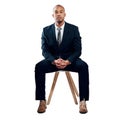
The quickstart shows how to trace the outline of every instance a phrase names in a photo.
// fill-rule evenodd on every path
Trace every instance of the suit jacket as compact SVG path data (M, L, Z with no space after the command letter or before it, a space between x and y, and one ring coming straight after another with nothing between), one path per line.
M69 60L71 63L75 60L80 57L81 53L81 39L79 31L77 26L70 24L66 22L65 21L64 31L62 41L59 47L56 39L55 30L55 25L53 24L44 28L43 27L42 38L41 36L42 42L42 53L45 58L46 59L52 62L56 59L58 59L60 57L65 60Z

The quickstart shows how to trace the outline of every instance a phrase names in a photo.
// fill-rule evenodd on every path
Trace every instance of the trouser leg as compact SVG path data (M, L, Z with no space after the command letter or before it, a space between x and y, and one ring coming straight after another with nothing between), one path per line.
M36 99L37 100L45 100L45 73L39 72L36 70L35 75L36 91L36 95L35 93Z
M36 64L35 69L35 78L36 90L35 94L36 100L44 100L46 99L45 96L46 98L45 94L46 96L45 91L45 74L51 72L57 71L56 67L49 62L50 61L44 60L42 61L40 61L40 62Z
M80 97L80 101L84 99L87 100L89 100L89 72L87 63L80 59L78 59L75 61L69 66L64 70L66 70L74 72L77 72L78 73L78 77L79 81L78 80L79 84L79 89Z
M89 77L88 66L85 62L83 66L82 65L80 71L78 72L79 82L79 89L80 97L80 101L84 99L87 100L89 100Z

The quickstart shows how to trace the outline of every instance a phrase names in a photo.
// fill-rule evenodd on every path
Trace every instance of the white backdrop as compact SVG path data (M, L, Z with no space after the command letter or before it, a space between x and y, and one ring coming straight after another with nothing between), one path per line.
M77 1L73 0L45 0L41 2L40 0L1 0L0 3L0 119L5 120L9 119L16 120L24 120L22 119L37 120L41 119L43 120L54 119L52 120L60 119L76 120L78 119L87 120L98 119L96 120L107 119L118 119L119 117L120 98L119 93L120 90L119 83L120 78L119 73L120 64L119 49L120 49L119 44L120 37L119 33L120 29L119 4L119 0L81 0ZM43 27L50 24L54 22L54 20L52 17L52 8L57 4L61 4L65 7L67 16L66 17L66 21L70 23L74 24L78 26L81 34L82 40L82 46L83 46L81 58L86 61L89 65L90 77L90 100L91 101L87 102L88 108L88 114L84 115L79 114L79 105L74 105L73 99L67 82L64 73L60 73L60 74L52 99L51 103L48 108L45 114L37 114L38 101L35 101L35 93L34 70L35 64L43 58L41 54L41 33ZM46 81L46 88L47 96L51 85L54 73L49 73L51 74L47 74ZM77 87L77 73L72 73L74 79Z

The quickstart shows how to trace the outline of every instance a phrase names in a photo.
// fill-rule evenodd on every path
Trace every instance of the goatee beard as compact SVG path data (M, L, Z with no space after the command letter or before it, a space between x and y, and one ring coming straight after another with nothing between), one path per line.
M60 25L63 21L58 21L56 22Z

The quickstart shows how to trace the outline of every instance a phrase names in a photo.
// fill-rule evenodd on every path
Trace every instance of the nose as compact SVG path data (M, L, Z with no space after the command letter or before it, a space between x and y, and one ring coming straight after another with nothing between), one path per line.
M60 16L60 13L58 13L57 16Z

